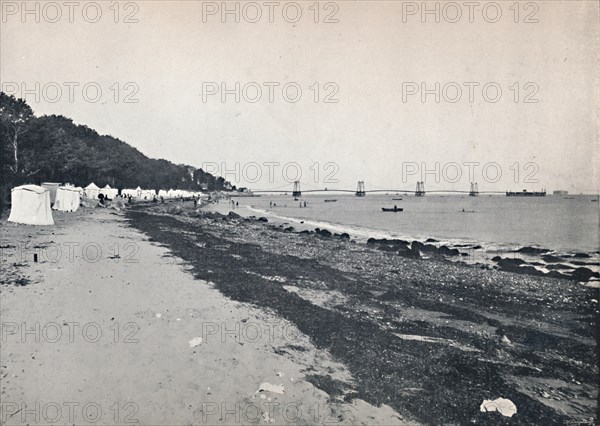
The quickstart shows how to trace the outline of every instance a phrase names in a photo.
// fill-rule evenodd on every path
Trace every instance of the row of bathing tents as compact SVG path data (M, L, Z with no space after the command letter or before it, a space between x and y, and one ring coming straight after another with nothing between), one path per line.
M143 200L151 200L155 197L172 198L184 198L201 197L201 192L182 190L159 190L158 193L154 190L143 189L139 186L134 189L123 189L120 194L125 197L131 197ZM117 197L119 193L118 189L110 187L108 184L102 188L99 187L93 182L84 188L76 187L81 197L93 199L98 199L100 194L111 199ZM66 188L57 183L44 182L41 186L50 191L51 203L55 202L57 191L60 188Z
M118 195L118 190L106 185L103 189L92 183L85 188L70 186L61 186L57 183L44 182L41 186L33 185L24 185L13 188L11 192L11 210L8 221L18 223L34 225L53 225L52 209L60 211L71 212L77 211L80 205L82 197L97 199L100 193L112 199ZM197 192L170 189L169 191L162 190L158 191L158 197L169 198L182 198L200 197L201 193ZM135 198L151 200L157 195L156 190L143 190L139 186L135 189L125 189L120 192L125 196L130 195Z
M100 194L111 199L118 195L118 189L112 188L107 184L104 188L100 188L92 182L92 183L84 188L84 196L91 199L98 199Z
M66 186L62 187L58 186L52 190L44 186L30 185L22 185L12 189L11 194L11 210L8 221L11 222L34 225L53 225L54 223L51 208L55 210L71 212L79 210L82 188L78 187Z
M135 189L124 189L121 191L122 195L128 197L130 196L134 198L145 199L150 200L154 198L157 194L155 190L145 190L141 188L139 186Z
M172 198L184 198L201 197L201 193L192 191L182 190L161 190L157 193L154 189L143 189L139 186L134 189L125 189L121 190L121 196L128 197L130 196L142 200L151 200L155 197ZM111 199L118 195L118 190L107 185L103 188L100 188L92 182L91 184L84 188L84 195L88 198L97 199L101 193Z
M184 198L201 197L201 193L192 191L182 190L159 190L158 193L154 190L142 190L139 186L135 189L125 189L120 192L125 196L131 196L135 198L151 200L155 197L168 199L169 198Z

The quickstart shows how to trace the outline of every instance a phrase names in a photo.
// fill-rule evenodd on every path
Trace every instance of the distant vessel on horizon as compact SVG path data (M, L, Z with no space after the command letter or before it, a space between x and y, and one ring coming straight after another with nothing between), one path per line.
M506 194L507 197L511 196L522 197L546 197L546 192L544 188L542 191L535 191L529 192L525 189L522 190L524 191L520 192L507 191Z
M553 190L553 195L568 195L568 191L564 190L555 190L554 192Z

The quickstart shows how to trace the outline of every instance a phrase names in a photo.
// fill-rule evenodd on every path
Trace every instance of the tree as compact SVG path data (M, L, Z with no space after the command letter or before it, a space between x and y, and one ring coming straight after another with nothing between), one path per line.
M100 186L107 184L117 188L123 188L140 186L146 188L199 190L203 189L218 190L223 189L224 180L191 166L184 164L176 164L163 159L150 159L137 149L110 135L99 135L95 130L83 125L77 125L70 118L59 115L52 115L36 117L25 101L0 92L0 212L10 197L10 187L26 183L40 183L44 181L71 183L82 187L93 181Z
M0 134L2 141L3 149L5 145L10 147L9 151L12 151L12 156L13 164L8 166L11 171L16 174L20 172L29 172L27 169L19 170L20 166L19 159L19 150L20 136L27 132L29 123L32 117L34 117L32 110L23 99L17 99L11 95L7 95L3 92L0 92Z

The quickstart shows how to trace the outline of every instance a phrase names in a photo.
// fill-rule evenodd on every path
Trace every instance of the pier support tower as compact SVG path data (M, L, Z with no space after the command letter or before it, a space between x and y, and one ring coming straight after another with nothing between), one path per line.
M421 182L417 182L416 187L415 196L420 197L424 196L425 194L424 182L422 180Z
M469 196L473 196L471 197L478 196L479 194L478 187L478 183L476 182L471 182Z
M358 181L357 189L355 195L358 197L364 197L366 194L364 181Z
M301 196L300 183L299 181L295 181L294 184L292 196L295 197L299 197Z

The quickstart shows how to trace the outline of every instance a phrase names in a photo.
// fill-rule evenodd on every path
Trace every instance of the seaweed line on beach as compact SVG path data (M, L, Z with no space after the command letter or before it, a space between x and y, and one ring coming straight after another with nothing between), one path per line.
M274 311L283 318L294 323L318 348L328 350L335 359L348 367L355 380L353 386L317 375L307 375L306 379L334 397L359 398L376 405L387 404L407 418L430 424L442 422L459 423L476 422L564 424L567 420L591 415L597 376L597 309L588 300L598 297L598 290L584 287L566 280L531 277L503 272L484 270L437 260L428 261L408 259L348 241L285 231L254 220L199 213L194 217L168 215L158 209L135 208L126 213L130 224L147 234L152 240L169 247L173 254L190 263L196 278L212 282L227 297ZM511 400L518 406L518 415L509 419L494 413L480 413L479 406L483 400L502 396ZM558 378L565 385L548 393L543 382ZM561 408L573 396L584 403ZM409 336L426 336L419 340Z

